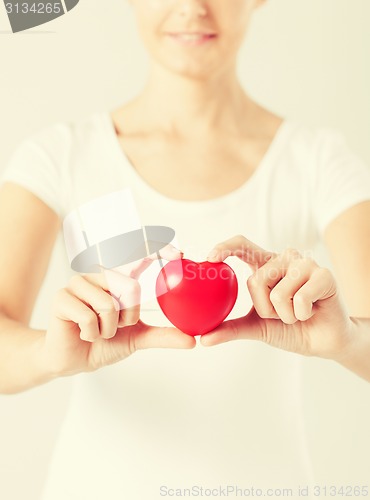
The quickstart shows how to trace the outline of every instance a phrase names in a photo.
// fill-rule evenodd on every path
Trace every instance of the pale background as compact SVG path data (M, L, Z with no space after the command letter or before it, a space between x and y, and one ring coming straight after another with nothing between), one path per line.
M343 131L354 150L370 164L370 59L369 0L271 0L254 18L241 58L240 75L248 90L258 101L281 115L301 120L309 124L330 126ZM81 0L80 4L68 14L50 23L25 33L11 34L4 9L0 8L0 54L1 58L0 99L0 169L4 168L11 153L20 141L34 131L58 120L67 120L81 117L90 112L113 107L134 95L141 86L146 70L146 59L136 35L131 11L125 0ZM370 484L370 386L361 379L333 363L316 359L305 359L305 394L311 446L319 484ZM56 434L67 404L71 379L62 379L18 395L0 396L0 500L36 500L41 490ZM61 256L63 242L59 241L33 317L32 326L44 327L51 298L56 289L64 286L65 277L58 273L58 260ZM319 260L324 265L326 257L323 253Z

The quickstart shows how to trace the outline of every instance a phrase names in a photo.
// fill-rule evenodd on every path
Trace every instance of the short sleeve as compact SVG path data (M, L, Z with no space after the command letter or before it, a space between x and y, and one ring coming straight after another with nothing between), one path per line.
M315 207L314 208L318 233L322 236L327 225L344 211L352 206L364 201L370 200L370 167L350 149L343 135L333 130L323 129L321 131L319 143L314 190Z
M0 185L7 181L13 182L23 187L33 193L54 211L59 217L63 217L64 213L63 202L63 188L64 184L63 173L63 162L66 152L65 135L57 124L42 130L22 141L15 149L0 176Z

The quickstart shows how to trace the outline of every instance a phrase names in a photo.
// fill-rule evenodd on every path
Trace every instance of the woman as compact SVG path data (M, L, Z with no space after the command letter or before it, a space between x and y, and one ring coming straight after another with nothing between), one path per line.
M0 235L8 243L1 248L1 323L0 348L1 392L16 393L60 376L75 375L74 391L50 470L43 500L160 498L205 490L224 495L258 488L273 499L281 495L279 488L296 488L313 480L307 445L299 377L301 355L324 357L336 361L370 381L369 352L370 311L369 272L365 257L369 256L370 174L367 166L350 153L339 135L326 129L314 130L284 119L259 106L245 93L236 76L237 54L252 14L263 0L131 0L141 35L151 57L151 72L141 95L110 113L96 113L76 123L57 123L21 144L3 176L0 201ZM75 275L55 297L47 331L33 331L27 326L62 219L78 206L123 188L131 189L143 225L159 224L174 228L184 256L193 260L228 261L238 275L240 287L238 301L229 319L212 332L202 336L197 347L195 339L168 325L159 308L139 311L140 277L155 268L154 257L135 262L126 274L115 271L121 292L114 299L102 274ZM336 277L303 253L323 238L335 265ZM169 245L160 252L167 261L180 258L181 252ZM263 342L226 342L246 338ZM251 268L246 287L243 274ZM172 348L153 351L149 347Z

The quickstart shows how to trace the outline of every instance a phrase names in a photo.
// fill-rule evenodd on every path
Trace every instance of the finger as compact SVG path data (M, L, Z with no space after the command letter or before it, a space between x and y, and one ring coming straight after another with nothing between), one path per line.
M140 310L141 287L138 281L112 269L104 269L104 273L92 273L83 275L84 279L101 288L115 299L114 303L117 308L117 311L121 311L119 321L123 321L123 315L122 310L126 308L133 308L133 311L126 312L126 316L129 317L135 318L137 314L137 310ZM135 324L133 319L126 324Z
M126 309L125 313L121 313L119 319L119 326L128 326L136 323L138 319L140 310L140 286L137 280L144 271L151 265L153 261L160 258L164 258L168 260L182 259L183 253L172 245L168 244L157 253L136 261L132 263L117 267L113 269L108 269L101 266L102 273L91 273L82 275L88 277L89 281L100 286L111 294L119 302L119 310Z
M298 260L297 262L289 267L284 278L273 287L270 293L270 301L278 316L285 324L293 324L298 320L302 321L308 319L307 313L303 317L295 310L294 303L294 298L303 285L309 280L312 272L311 266L302 261ZM298 297L298 303L300 300Z
M190 349L196 346L196 339L192 336L188 335L173 327L163 327L151 326L146 324L140 320L135 327L131 327L119 330L121 335L130 335L131 352L138 350L150 348L167 348Z
M172 245L168 244L159 251L159 252L151 254L146 257L125 265L116 267L115 270L131 278L138 279L143 272L153 263L153 261L162 259L169 260L174 260L181 259L184 253L177 249Z
M56 296L56 305L54 311L55 317L64 321L70 321L78 325L80 329L80 338L91 343L100 338L100 334L97 314L84 303L65 289L61 289Z
M115 270L111 269L107 269L101 266L102 272L94 273L79 273L82 277L91 283L101 288L107 292L110 292L117 300L117 295L120 295L120 292L126 288L133 279ZM74 275L73 277L70 279L74 279Z
M134 325L139 321L140 317L141 288L139 283L134 279L129 279L126 284L126 287L124 293L118 297L121 309L119 316L119 321L118 326L122 327Z
M181 258L184 254L183 252L172 245L173 244L168 244L161 249L157 252L150 255L148 256L154 259L158 259L158 252L160 257L164 259L169 261L174 260Z
M100 274L95 277L86 276L86 278L102 284L109 289L109 293L114 297L119 311L117 327L122 327L134 325L138 322L140 315L141 289L140 283L136 280L128 277L114 270L107 270L104 271L105 278Z
M118 323L118 327L123 327L135 325L139 320L140 318L140 304L137 305L132 307L127 308L123 307L120 312L119 317Z
M262 266L272 258L277 256L276 253L265 250L241 235L237 235L215 246L208 255L207 260L211 262L217 262L225 260L228 256L236 256L251 266L251 268L255 270Z
M88 276L81 276L80 274L76 274L71 279L67 288L67 290L85 304L93 309L97 315L100 333L101 337L105 339L111 338L115 335L117 328L119 312L119 305L117 300L112 295L108 293L99 286L92 282Z
M98 283L107 289L106 291L115 299L114 304L118 312L117 327L122 327L134 325L138 322L140 315L141 289L139 282L120 273L113 270L106 269L104 272L104 276L101 274L91 275L84 275L85 279L89 280L93 283Z
M313 316L315 312L314 304L318 301L324 301L337 293L337 286L334 277L329 269L318 267L312 274L310 278L299 290L294 296L293 299L294 313L296 317L302 321L306 320Z
M248 278L247 283L248 289L255 307L260 317L268 319L280 319L280 317L274 306L274 303L271 299L271 292L286 275L288 269L292 262L295 262L300 256L299 252L293 249L288 249L281 254L271 259L263 266L257 270ZM279 297L277 297L277 303L279 303Z
M201 336L200 343L204 346L212 346L227 342L234 340L248 339L251 340L264 340L266 336L266 322L275 320L262 320L257 313L257 312L253 306L252 308L246 316L231 320L225 321L215 329Z

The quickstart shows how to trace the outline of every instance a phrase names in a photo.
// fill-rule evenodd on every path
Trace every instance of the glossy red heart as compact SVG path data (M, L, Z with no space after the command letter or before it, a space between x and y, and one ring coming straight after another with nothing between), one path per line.
M156 290L157 300L162 311L172 324L183 332L193 336L204 334L216 328L230 313L236 301L238 292L238 285L236 276L232 268L224 262L213 263L206 261L198 263L187 259L179 259L167 263L161 270L156 281Z

